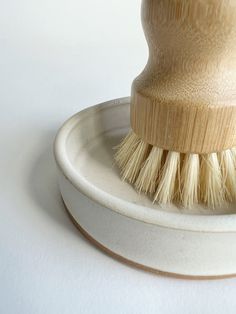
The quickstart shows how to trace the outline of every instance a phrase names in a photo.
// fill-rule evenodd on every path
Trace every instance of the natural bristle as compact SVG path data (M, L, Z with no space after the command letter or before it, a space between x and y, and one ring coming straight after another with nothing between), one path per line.
M199 196L198 198L199 190L199 182L200 168L199 155L197 154L186 154L184 159L183 166L181 172L181 199L184 206L185 207L191 207L198 202Z
M201 198L206 205L214 207L221 205L225 199L225 194L221 169L219 162L218 157L216 153L212 153L204 156L202 158L200 174L200 186Z
M157 190L154 197L154 201L157 201L158 203L165 204L171 203L173 201L175 194L175 189L178 171L178 169L180 162L180 153L175 152L171 152L169 151L167 155L165 163L163 167L157 187Z
M137 189L138 190L147 193L153 193L155 192L158 178L161 167L163 152L163 150L155 147L153 147L149 155L141 169L140 173L136 181L135 185Z
M135 133L131 131L118 147L115 157L116 162L120 169L123 179L133 184L138 191L151 195L154 201L160 204L167 204L176 201L185 207L190 208L195 204L202 203L212 208L219 206L226 200L231 202L236 200L236 149L234 148L218 153L213 153L204 155L196 154L181 154L177 152L167 151L162 149L148 144L141 140Z
M231 202L236 200L236 179L235 170L236 166L235 159L236 153L235 155L235 150L226 150L221 153L221 157L220 158L223 180L223 184L225 185L226 195L227 200Z

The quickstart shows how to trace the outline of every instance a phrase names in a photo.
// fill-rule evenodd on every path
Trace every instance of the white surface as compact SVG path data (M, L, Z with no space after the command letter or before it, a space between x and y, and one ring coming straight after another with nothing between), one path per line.
M176 313L236 313L236 278L218 281L186 281L160 277L130 268L111 259L93 247L79 234L66 215L60 199L52 153L52 143L57 130L63 121L74 113L85 107L105 100L128 95L132 78L141 70L146 59L147 52L139 21L139 1L103 0L70 0L66 1L44 0L1 1L0 20L0 103L1 113L0 136L1 148L0 171L1 175L0 260L0 313L42 314L79 313Z

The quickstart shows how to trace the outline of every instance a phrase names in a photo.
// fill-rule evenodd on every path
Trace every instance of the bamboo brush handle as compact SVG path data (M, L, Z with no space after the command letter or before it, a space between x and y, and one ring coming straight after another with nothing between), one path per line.
M142 21L149 48L149 60L144 70L138 78L133 82L131 100L131 124L133 131L145 141L153 145L169 150L185 153L207 153L220 151L236 146L236 1L232 0L143 0L142 7Z

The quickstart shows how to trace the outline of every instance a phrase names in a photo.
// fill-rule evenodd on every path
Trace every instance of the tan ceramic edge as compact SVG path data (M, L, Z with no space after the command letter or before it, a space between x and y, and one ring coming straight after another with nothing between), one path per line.
M62 200L65 207L65 210L69 217L72 222L79 231L90 243L109 256L124 264L144 271L152 273L156 275L159 275L167 277L171 277L176 279L191 280L215 280L231 278L236 277L236 274L220 275L205 276L183 275L175 273L167 272L152 268L133 261L122 256L114 252L99 242L95 239L83 228L81 226L76 220L71 213L65 204L63 198Z

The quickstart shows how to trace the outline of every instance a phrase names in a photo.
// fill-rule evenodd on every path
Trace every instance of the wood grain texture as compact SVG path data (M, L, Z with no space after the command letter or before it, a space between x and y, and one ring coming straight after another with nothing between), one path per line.
M146 67L133 83L131 97L131 125L134 132L146 142L164 149L186 153L191 152L200 154L221 151L236 146L236 10L236 0L143 0L142 7L142 21L149 48L149 58Z

